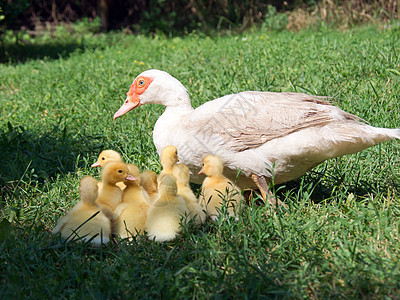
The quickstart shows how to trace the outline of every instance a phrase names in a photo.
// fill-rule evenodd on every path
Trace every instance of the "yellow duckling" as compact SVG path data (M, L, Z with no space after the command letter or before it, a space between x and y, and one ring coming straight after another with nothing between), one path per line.
M140 175L140 185L145 189L149 196L150 202L151 203L153 203L158 196L158 188L157 175L155 172L147 170L147 171L142 172Z
M85 241L90 241L93 245L99 246L102 244L106 244L110 241L111 227L110 220L102 213L99 206L95 203L98 193L97 180L90 176L84 176L81 180L79 189L81 200L70 210L68 214L60 219L53 231L53 235L59 232L64 239L72 238L70 239L77 239Z
M118 182L135 180L136 178L129 174L128 166L124 163L120 162L109 162L104 166L102 173L102 180L103 186L96 201L108 218L112 219L115 218L114 211L119 204L121 203L122 199L122 190L116 185Z
M159 175L159 179L165 174L172 174L172 170L173 166L177 163L178 159L177 152L177 148L174 146L170 145L165 147L164 147L161 152L160 159L161 164L163 169Z
M177 194L183 197L185 201L189 211L189 219L195 218L196 223L199 224L204 223L206 219L206 215L204 211L202 206L198 202L198 200L191 189L189 183L190 176L189 173L189 169L187 165L183 164L177 164L173 167L172 172L173 176L177 179Z
M100 154L97 161L90 166L93 167L104 167L108 162L112 161L119 162L123 162L121 155L117 152L113 150L103 150Z
M243 200L240 189L231 181L223 175L223 164L221 159L219 156L211 155L206 155L202 161L202 167L198 174L204 174L207 176L203 182L202 187L202 191L200 199L203 206L206 207L207 214L211 217L212 220L216 220L218 216L218 209L222 208L223 199L229 201L228 208L229 215L238 218L238 212Z
M113 222L113 232L119 235L123 238L128 238L140 232L144 232L147 218L147 213L150 207L148 194L140 184L140 178L139 169L133 164L128 164L129 174L136 178L136 180L130 181L125 181L126 187L123 192L121 204L116 208L115 213L117 217Z
M146 226L149 239L153 239L156 241L168 241L174 239L181 230L181 218L185 216L188 212L185 200L180 196L177 195L177 186L175 177L171 175L165 174L161 179L159 186L159 196L150 208L148 212L148 218L147 216Z
M104 167L107 163L112 162L123 162L121 155L116 151L112 150L103 150L100 154L97 161L91 165L92 169L94 167ZM119 186L122 190L125 188L125 184L122 182L117 183L118 188ZM98 184L99 189L99 193L100 192L102 188L102 184L100 181Z

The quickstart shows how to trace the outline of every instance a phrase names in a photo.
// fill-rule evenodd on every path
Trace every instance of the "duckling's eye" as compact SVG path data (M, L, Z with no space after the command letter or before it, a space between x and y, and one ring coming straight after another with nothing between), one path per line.
M122 172L123 174L123 170L119 169L117 172L121 174Z
M102 160L105 160L105 157L102 157Z
M204 164L203 162L202 166L206 165Z
M143 79L142 79L138 81L138 86L140 87L144 86L145 82Z

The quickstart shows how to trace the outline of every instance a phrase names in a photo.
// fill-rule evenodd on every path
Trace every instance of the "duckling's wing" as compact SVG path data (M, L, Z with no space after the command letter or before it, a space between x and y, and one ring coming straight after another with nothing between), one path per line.
M68 214L59 219L55 227L52 232L54 234L56 234L61 231L65 224L69 222L70 216Z
M198 138L213 136L213 143L218 143L235 151L241 151L258 147L271 140L288 135L294 132L311 127L322 126L334 122L358 122L360 118L345 112L319 97L298 93L249 92L243 92L236 94L230 95L205 103L190 114L190 121L185 123L188 129L195 132Z

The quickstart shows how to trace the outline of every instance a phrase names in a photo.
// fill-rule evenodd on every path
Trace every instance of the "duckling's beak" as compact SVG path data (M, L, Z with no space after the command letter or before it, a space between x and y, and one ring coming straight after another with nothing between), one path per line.
M100 167L100 163L98 162L96 162L90 166L93 168L94 167Z
M198 175L200 175L204 174L203 169L201 169L198 173Z
M129 174L125 179L126 180L132 181L137 180L137 178Z
M114 115L114 120L140 105L141 105L139 95L132 93L128 92L127 95L127 97L124 103Z

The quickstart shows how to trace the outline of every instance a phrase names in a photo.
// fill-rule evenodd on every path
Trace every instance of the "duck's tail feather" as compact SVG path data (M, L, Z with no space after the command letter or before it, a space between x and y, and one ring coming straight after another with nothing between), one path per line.
M398 128L390 130L393 132L393 138L400 139L400 128Z
M394 129L388 128L376 128L377 131L382 134L382 141L385 141L395 139L399 139L400 141L400 128L392 128Z

